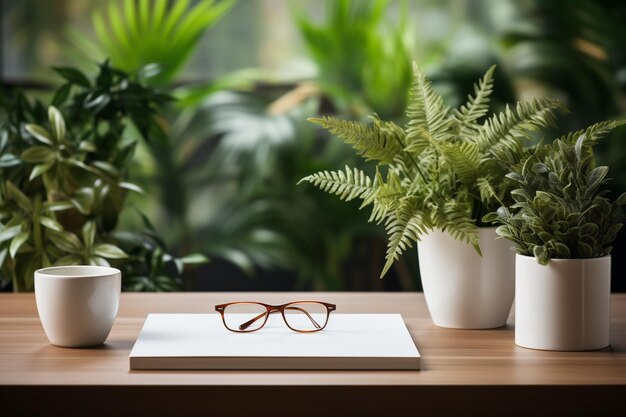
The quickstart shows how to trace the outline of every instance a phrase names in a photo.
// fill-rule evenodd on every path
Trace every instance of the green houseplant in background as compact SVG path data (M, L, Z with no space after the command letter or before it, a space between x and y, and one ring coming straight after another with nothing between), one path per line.
M604 186L607 182L608 166L596 166L593 148L597 141L621 123L615 122L602 122L580 131L566 135L549 145L539 147L534 154L520 164L507 176L516 182L517 188L511 191L516 203L485 216L485 221L494 221L503 225L496 230L499 235L516 244L516 343L525 347L554 350L585 350L605 348L609 343L609 317L612 245L621 227L624 216L622 206L626 205L626 192L612 202Z
M513 298L512 256L507 256L507 246L493 247L493 254L483 250L482 255L490 267L470 266L480 263L481 247L492 249L495 236L495 229L479 234L480 218L508 199L513 182L504 175L529 153L521 144L534 131L554 124L554 113L562 104L547 97L518 103L513 110L507 107L505 111L486 118L494 68L492 67L475 87L475 93L464 106L454 110L447 108L423 73L415 68L407 111L409 121L404 129L392 122L384 122L375 117L370 125L328 117L312 120L347 142L363 157L377 162L378 168L374 179L358 169L346 167L345 171L319 172L302 179L344 200L362 199L362 207L373 205L370 221L385 225L388 236L387 261L380 276L385 274L397 258L415 241L419 242L420 266L426 299L435 323L447 327L477 328L498 327L506 322ZM466 276L453 270L445 271L446 265L463 265L469 271ZM476 254L466 245L457 245L454 239L473 246ZM471 273L479 270L488 271L497 269L497 273ZM463 281L463 291L453 291ZM466 290L472 287L481 289L477 293ZM472 310L481 310L480 314L471 314ZM441 258L434 265L430 259ZM485 289L491 289L489 296L485 296ZM474 285L466 285L471 279Z
M311 57L318 68L320 87L329 94L341 112L360 110L358 116L374 111L384 119L397 118L402 116L406 103L407 93L411 80L410 64L414 49L412 44L415 37L408 24L408 2L400 1L397 22L390 21L388 14L390 4L389 0L357 1L337 0L326 2L326 12L325 21L318 23L302 10L294 9L294 15L300 32Z
M73 68L56 68L66 82L55 93L48 108L38 100L32 103L20 92L2 95L3 122L0 129L0 199L2 203L0 214L0 261L3 281L10 280L15 291L32 290L34 269L51 265L84 264L108 265L108 260L123 260L122 266L145 263L146 259L131 257L119 247L111 234L124 207L127 191L142 191L134 184L126 180L138 140L162 140L162 131L156 119L158 106L171 99L142 84L142 71L134 77L113 68L105 61L94 80ZM166 290L179 281L179 274L170 274Z

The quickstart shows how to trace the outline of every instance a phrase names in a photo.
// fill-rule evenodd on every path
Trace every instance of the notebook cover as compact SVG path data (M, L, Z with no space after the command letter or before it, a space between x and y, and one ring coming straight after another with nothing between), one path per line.
M249 333L233 333L225 328L218 314L149 314L129 357L131 370L177 370L307 369L355 369L418 370L420 366L420 355L401 316L397 314L343 314L333 313L325 330L312 333L297 333L286 327L280 315L271 315L263 328L258 331Z

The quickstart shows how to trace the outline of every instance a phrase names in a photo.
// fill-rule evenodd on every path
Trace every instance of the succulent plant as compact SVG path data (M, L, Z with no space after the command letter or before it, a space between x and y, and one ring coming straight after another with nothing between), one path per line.
M545 265L552 258L576 259L602 257L611 254L612 244L622 226L623 211L621 207L626 205L626 192L612 202L603 186L607 182L608 166L596 166L593 150L594 144L611 130L624 122L609 121L596 124L586 129L565 135L550 145L539 146L534 153L507 176L516 182L519 187L510 192L516 203L508 207L502 206L497 211L485 215L482 221L502 224L497 229L498 235L515 243L517 253L535 257L539 263Z

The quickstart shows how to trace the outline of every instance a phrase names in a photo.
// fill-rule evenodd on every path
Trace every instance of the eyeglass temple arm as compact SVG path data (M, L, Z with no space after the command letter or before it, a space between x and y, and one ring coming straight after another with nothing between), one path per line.
M248 321L240 325L239 328L241 330L245 330L251 325L258 320L263 318L266 314L270 314L280 310L270 310L269 313L265 312L260 314ZM300 311L306 315L317 329L321 329L321 327L313 318L307 311L299 307L288 307L285 309L291 309Z
M266 316L267 312L262 312L264 313L261 313L255 317L244 323L239 326L240 331L241 330L243 330L247 329L247 328L258 320L261 319ZM268 313L272 314L271 313L276 310L272 310Z
M291 309L300 311L306 315L317 329L321 329L321 327L314 319L306 310L299 307L295 307L289 306L285 308L287 309Z

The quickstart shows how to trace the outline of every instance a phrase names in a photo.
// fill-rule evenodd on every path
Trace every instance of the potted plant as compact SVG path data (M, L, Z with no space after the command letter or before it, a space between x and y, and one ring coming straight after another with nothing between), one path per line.
M479 125L488 112L489 96L493 89L493 66L475 87L475 93L465 105L453 111L446 107L423 73L415 65L407 112L409 120L404 128L373 116L371 125L328 117L310 119L353 146L358 155L377 162L375 177L371 178L362 170L346 167L345 171L319 172L301 179L347 201L357 198L363 200L362 207L373 205L370 221L384 223L388 236L388 248L381 278L405 250L417 240L421 277L427 304L435 324L445 327L464 328L491 328L505 325L514 295L514 255L506 242L496 241L495 229L481 222L482 216L508 201L514 182L504 176L510 168L528 155L521 142L532 131L553 124L555 111L561 103L546 97L519 103L512 109L507 107L504 112L492 115Z
M596 166L592 147L601 137L620 123L616 122L604 122L560 138L551 145L541 147L507 176L516 182L518 187L511 192L516 203L485 216L484 221L493 221L503 224L497 230L498 235L516 243L516 272L515 343L524 347L549 350L588 350L604 348L609 345L609 314L611 245L621 227L622 207L626 202L626 193L611 202L602 186L607 182L607 166Z
M114 69L105 61L93 79L73 68L55 68L56 72L66 81L54 93L48 106L39 100L30 101L20 90L0 95L0 251L0 286L10 283L14 291L33 291L35 270L52 265L94 264L108 266L110 262L123 270L124 288L134 290L175 290L181 288L180 276L184 264L204 261L199 255L177 258L167 253L165 246L144 216L145 230L140 233L115 230L121 212L126 206L127 191L142 191L138 186L127 180L139 140L162 141L167 139L159 123L158 108L170 98L147 86L142 75L146 71L130 74Z

